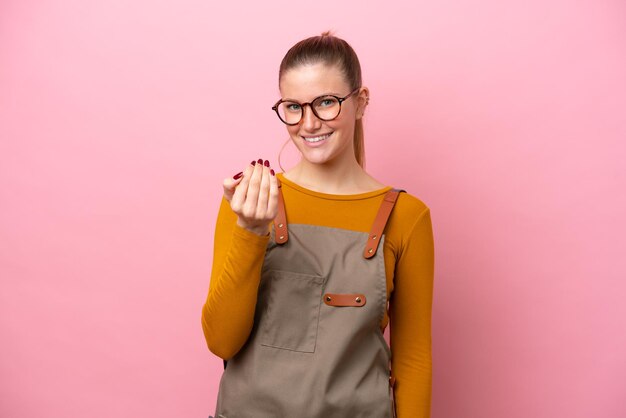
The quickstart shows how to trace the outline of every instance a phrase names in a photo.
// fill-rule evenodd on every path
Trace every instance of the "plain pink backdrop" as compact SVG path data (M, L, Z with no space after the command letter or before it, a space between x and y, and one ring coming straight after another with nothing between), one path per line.
M626 5L622 0L410 1L384 2L242 2L114 0L0 1L0 417L205 417L212 413L223 363L206 349L199 317L209 284L214 228L223 179L238 172L252 159L265 158L278 170L277 154L287 135L270 107L278 99L277 70L284 53L296 41L329 29L349 41L358 53L371 99L365 122L368 172L384 183L404 188L430 206L434 226L436 269L433 317L433 418L620 418L626 416L624 389L626 378L626 227ZM292 144L282 155L285 170L298 160Z

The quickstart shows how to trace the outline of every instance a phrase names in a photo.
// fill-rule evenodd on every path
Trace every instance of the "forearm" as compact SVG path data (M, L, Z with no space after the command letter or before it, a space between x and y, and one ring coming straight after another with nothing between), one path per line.
M430 418L432 375L432 356L431 325L434 273L434 245L430 212L428 208L416 221L396 268L393 301L390 306L392 366L396 379L395 393L397 406L398 418Z
M236 354L245 343L252 329L256 305L258 288L267 244L270 235L260 236L237 225L233 225L231 242L223 260L218 257L214 258L214 265L209 292L202 310L202 326L207 346L212 353L224 359L228 359ZM216 239L216 245L223 244L223 240Z

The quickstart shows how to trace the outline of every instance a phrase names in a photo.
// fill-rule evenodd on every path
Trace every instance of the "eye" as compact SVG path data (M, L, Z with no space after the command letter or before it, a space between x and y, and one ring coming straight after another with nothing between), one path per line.
M325 97L318 99L316 102L316 107L331 107L337 104L339 102L333 97Z
M292 112L296 112L300 111L300 105L296 103L285 103L284 106L286 110Z

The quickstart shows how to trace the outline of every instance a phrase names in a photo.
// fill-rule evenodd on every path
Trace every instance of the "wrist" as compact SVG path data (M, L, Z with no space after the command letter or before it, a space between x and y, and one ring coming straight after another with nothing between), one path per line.
M257 235L262 236L266 236L269 234L269 230L268 226L270 225L261 226L255 225L257 226L250 226L243 223L238 220L237 225Z

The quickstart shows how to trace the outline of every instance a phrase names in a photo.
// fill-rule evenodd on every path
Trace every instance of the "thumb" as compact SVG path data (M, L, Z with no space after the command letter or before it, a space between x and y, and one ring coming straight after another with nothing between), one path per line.
M229 203L235 191L236 186L240 183L243 177L244 176L242 176L237 179L235 179L232 177L225 178L223 182L224 196Z

